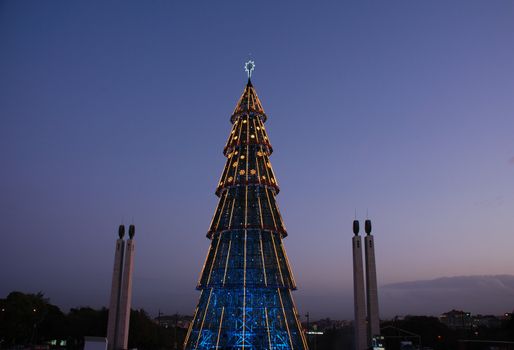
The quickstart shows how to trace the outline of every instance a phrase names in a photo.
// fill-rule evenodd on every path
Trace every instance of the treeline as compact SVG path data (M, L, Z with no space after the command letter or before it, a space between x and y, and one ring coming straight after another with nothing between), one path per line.
M466 349L478 350L495 348L499 350L504 348L513 349L512 345L502 345L494 344L490 341L510 342L514 341L514 318L503 320L500 326L495 328L485 327L477 327L469 329L450 329L435 317L423 316L408 316L401 320L385 321L381 323L381 333L384 337L383 344L387 350L397 350L406 349L410 347L402 347L401 341L412 341L413 345L410 349L431 349L435 350ZM353 326L346 326L342 328L324 330L324 335L308 335L309 349L314 350L328 350L353 349ZM459 340L467 340L472 341L462 345Z
M108 312L106 308L98 310L87 307L71 309L68 313L64 313L56 306L52 304L42 293L32 294L26 294L19 292L12 292L4 299L0 299L0 349L12 348L19 345L38 344L50 344L52 348L82 349L85 336L91 336L106 337ZM151 319L145 311L141 310L131 310L129 338L129 348L146 349L173 349L176 342L179 349L187 332L179 327L175 332L174 328L162 328Z
M421 347L428 347L437 350L462 348L468 348L458 342L464 340L474 341L484 344L484 348L494 346L491 344L487 344L486 341L514 341L514 319L510 318L502 321L499 327L487 327L483 326L466 329L452 329L440 322L438 318L426 316L408 316L401 320L394 320L381 323L382 335L391 337L385 341L386 348L392 350L399 349L395 336L406 335L398 330L407 331L419 337ZM413 336L404 340L412 340L414 344L418 344L418 340Z

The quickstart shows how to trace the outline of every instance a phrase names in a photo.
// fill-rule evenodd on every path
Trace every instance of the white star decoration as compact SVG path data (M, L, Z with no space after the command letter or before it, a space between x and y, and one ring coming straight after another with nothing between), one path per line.
M246 62L244 66L245 70L247 73L249 78L251 78L252 73L255 68L255 62L251 60L250 60Z

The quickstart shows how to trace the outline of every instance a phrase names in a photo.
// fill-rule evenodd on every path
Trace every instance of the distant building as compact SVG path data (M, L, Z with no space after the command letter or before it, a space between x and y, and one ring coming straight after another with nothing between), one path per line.
M439 318L440 322L444 324L451 329L471 329L473 325L473 319L470 312L467 312L459 310L452 310L442 314Z
M381 329L381 336L376 338L376 342L375 346L384 349L411 350L417 349L421 349L421 336L417 334L404 329L399 328L392 325L388 325ZM405 319L409 319L407 315Z
M175 327L176 324L177 328L188 329L193 318L192 316L184 315L162 315L155 318L156 323L161 327L166 328L171 328Z
M510 320L514 318L514 312L509 312L511 313L504 313L504 315L502 317L503 320Z
M310 322L308 326L309 330L322 331L324 331L334 329L340 329L346 326L351 326L352 322L345 320L333 320L329 318L324 318L326 319L321 319L317 321L311 322ZM303 322L302 321L302 325L304 329L307 329L307 323Z
M474 328L480 328L484 327L489 328L499 328L501 325L501 320L499 317L492 315L474 315L472 319L472 324Z

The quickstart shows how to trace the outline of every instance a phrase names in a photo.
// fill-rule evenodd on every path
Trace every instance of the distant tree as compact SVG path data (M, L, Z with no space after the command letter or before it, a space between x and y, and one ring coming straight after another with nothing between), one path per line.
M176 333L174 328L165 328L161 327L152 319L148 315L143 309L131 311L129 338L129 348L136 348L141 350L160 349L173 349L175 342L175 332L177 336L176 342L178 350L182 348L182 344L184 340L186 331L178 328Z
M514 316L512 316L508 319L503 321L499 330L497 330L497 334L495 339L509 341L514 341Z
M439 319L435 317L423 316L408 316L401 320L397 320L384 322L381 324L381 328L386 327L390 325L397 328L411 332L420 336L422 345L423 347L427 346L436 349L453 349L457 347L458 333L450 329L439 321ZM393 345L389 345L389 349L395 346Z
M36 343L45 338L45 340L62 332L62 328L65 323L65 316L58 307L49 303L49 299L44 298L44 294L40 292L36 294L26 294L19 292L11 292L6 298L0 300L0 333L4 344L19 344Z
M51 304L49 299L45 298L43 293L29 294L18 292L12 292L4 299L0 299L0 348L9 348L21 345L45 343L50 340L67 340L67 349L83 349L84 336L93 336L106 337L108 310L104 308L97 310L88 307L74 308L70 310L68 314L63 314L57 306ZM179 349L184 341L186 330L180 328L176 329L172 327L166 328L160 327L145 311L141 310L131 310L129 341L129 347L144 350L173 349L175 344Z
M325 330L323 335L309 335L308 338L309 344L309 348L315 350L330 350L349 349L353 349L353 327L347 326L342 328L336 329L331 329Z
M68 323L67 335L74 338L82 338L85 336L89 336L106 337L108 311L105 307L99 310L95 310L89 307L82 307L80 308L75 308L71 309L67 316L67 325Z

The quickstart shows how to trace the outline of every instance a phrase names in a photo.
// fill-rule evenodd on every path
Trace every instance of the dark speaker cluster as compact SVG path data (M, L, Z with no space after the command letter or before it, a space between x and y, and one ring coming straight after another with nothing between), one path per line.
M359 222L358 220L354 220L353 223L353 233L356 235L358 235L359 231Z
M366 234L370 235L372 231L372 227L371 220L367 219L365 221L365 230ZM359 222L358 220L354 220L353 223L353 233L356 235L358 235L360 227Z
M120 225L118 231L119 239L123 239L123 238L125 234L125 225ZM129 228L129 232L128 232L130 240L131 238L132 240L135 234L135 225L130 225Z

